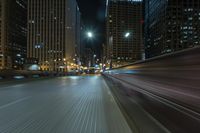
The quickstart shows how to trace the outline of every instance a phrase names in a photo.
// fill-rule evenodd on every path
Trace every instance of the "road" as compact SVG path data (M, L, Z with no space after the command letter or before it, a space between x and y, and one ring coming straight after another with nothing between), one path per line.
M51 79L43 80L39 80L31 82L30 81L25 83L21 82L17 84L9 83L11 84L4 84L0 85L0 133L130 133L132 132L127 123L104 80L101 76L82 76L78 77L66 77Z

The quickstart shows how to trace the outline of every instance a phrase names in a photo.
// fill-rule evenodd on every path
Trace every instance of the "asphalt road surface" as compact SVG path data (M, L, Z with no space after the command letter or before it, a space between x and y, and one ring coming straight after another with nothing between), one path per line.
M104 80L101 76L84 76L82 77L67 77L44 80L40 80L26 83L21 82L17 84L6 84L0 85L0 133L132 133L125 119L115 101L111 93Z

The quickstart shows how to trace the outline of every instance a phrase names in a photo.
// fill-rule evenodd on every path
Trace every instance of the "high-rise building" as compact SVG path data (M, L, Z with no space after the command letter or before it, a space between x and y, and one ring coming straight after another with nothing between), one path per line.
M200 1L198 0L146 0L145 3L145 44L146 58L149 58L180 50L198 45L200 44Z
M75 0L28 0L28 58L36 58L38 59L41 70L50 71L66 71L69 63L74 61L76 57L77 29L77 4Z
M81 17L81 13L78 6L77 5L76 16L76 55L77 59L76 57L77 63L77 64L81 65L81 62L83 54L82 50L83 52L82 37L82 24Z
M85 48L85 56L84 54L85 58L84 61L84 65L87 67L94 67L94 58L95 60L94 51L91 49L93 48Z
M23 69L23 65L26 57L27 35L27 1L25 0L1 0L0 3L0 69Z
M115 67L128 64L141 59L142 58L143 44L143 1L141 0L107 0L106 22L107 37L107 58L108 62L112 65L110 66Z

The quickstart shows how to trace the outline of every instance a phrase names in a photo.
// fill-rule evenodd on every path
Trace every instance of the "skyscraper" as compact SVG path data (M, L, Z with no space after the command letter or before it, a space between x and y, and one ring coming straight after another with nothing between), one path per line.
M81 60L83 55L83 51L82 53L83 50L82 39L82 20L81 22L82 18L81 20L81 14L78 6L77 5L76 16L76 54L77 58L76 59L78 64L81 64Z
M107 59L108 63L111 63L113 67L115 67L131 63L135 61L140 60L142 56L143 36L143 1L141 0L108 0L107 3L106 19L107 41Z
M198 0L146 0L145 3L145 45L146 57L149 58L172 52L191 47L193 47L200 44L200 29L199 31L200 25L200 1Z
M76 44L77 34L76 36L77 28L76 23L77 15L77 4L75 0L28 0L28 58L36 58L39 60L39 64L42 70L51 71L66 71L69 63L73 61L76 55Z
M0 3L0 69L23 69L23 67L24 61L26 57L27 35L27 1L25 0L1 0Z

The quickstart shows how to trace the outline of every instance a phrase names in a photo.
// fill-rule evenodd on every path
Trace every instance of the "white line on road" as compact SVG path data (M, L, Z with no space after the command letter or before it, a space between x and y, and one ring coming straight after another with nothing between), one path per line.
M19 84L17 85L8 86L2 87L0 85L0 90L3 89L1 90L8 88L15 88L24 86L26 84Z
M18 103L26 100L32 97L30 96L20 99L17 100L4 105L0 106L0 109L3 109L10 106Z

